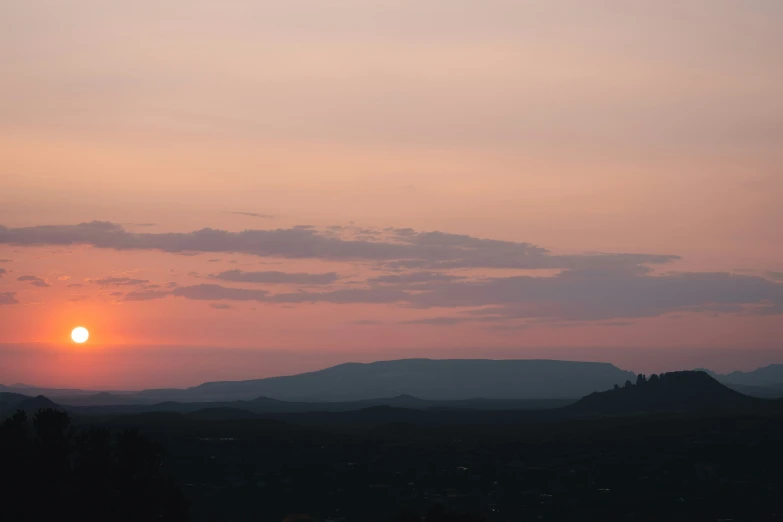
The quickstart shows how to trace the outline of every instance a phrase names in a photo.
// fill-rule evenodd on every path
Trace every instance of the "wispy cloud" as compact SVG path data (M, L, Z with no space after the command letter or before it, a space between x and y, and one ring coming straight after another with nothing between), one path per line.
M273 293L265 289L239 288L213 284L174 286L164 289L145 287L123 295L123 301L143 301L172 297L208 301L249 301L272 303L392 304L418 309L452 309L459 313L414 321L420 324L454 324L470 322L513 322L525 319L557 321L601 321L618 326L622 320L677 312L767 314L783 313L783 286L777 272L758 275L723 273L655 273L646 264L663 263L678 258L672 255L591 253L580 255L555 255L543 248L527 243L499 241L439 232L419 232L412 229L387 229L379 231L382 241L364 241L333 235L351 227L335 227L326 234L311 227L236 232L208 229L187 233L132 233L113 223L95 222L72 226L50 226L15 228L0 227L0 242L26 245L87 243L101 248L162 250L168 252L238 252L260 256L365 262L397 271L360 281L341 282L336 272L319 273L229 270L210 275L213 280L236 283L283 284L305 287L294 291ZM488 278L486 268L560 269L556 276L519 275ZM125 277L104 277L93 282L104 285L141 285L149 281ZM485 269L484 275L473 271L470 278L445 272L453 268ZM42 287L49 283L32 275L20 279ZM327 291L308 287L318 285L330 285Z
M258 213L251 212L231 211L230 210L230 214L246 216L251 217L265 219L272 219L276 217L274 215Z
M133 291L126 294L125 295L122 300L125 301L146 301L160 299L164 298L170 294L170 292L154 290L140 290L136 291Z
M138 279L126 277L104 277L92 280L92 283L102 286L119 286L138 285L145 284L150 281L146 279Z
M415 324L439 326L446 326L469 323L492 323L505 321L506 319L502 317L490 315L466 314L459 316L443 316L429 317L418 319L405 321L400 324Z
M262 289L235 288L209 284L177 287L169 291L127 293L126 300L160 299L169 295L195 300L220 301L254 301L268 303L397 304L419 309L458 309L465 317L451 316L417 319L408 323L444 325L472 322L496 322L526 319L568 321L607 321L657 316L673 312L771 314L783 313L783 285L762 277L720 273L678 273L654 275L642 270L611 271L607 270L567 271L552 277L517 276L467 281L447 281L422 289L415 282L408 286L370 286L366 288L343 288L327 291L303 291L274 294ZM617 321L606 325L621 326Z
M249 230L234 232L207 228L187 233L133 233L114 223L93 221L76 225L61 225L12 228L0 226L0 244L33 245L57 245L88 244L96 247L126 250L131 249L151 249L180 254L200 252L230 252L295 259L313 259L374 262L398 269L504 268L511 269L570 269L629 266L647 263L666 263L679 258L675 255L618 253L610 254L555 255L543 248L529 243L501 241L440 232L417 232L411 229L395 229L388 231L384 240L374 241L350 239L324 233L308 226L298 226L287 229Z
M415 271L401 274L391 274L372 278L368 280L369 283L398 284L433 283L434 282L438 283L456 281L465 277L441 273L425 271Z
M22 282L26 282L33 286L40 287L47 287L51 286L45 279L37 276L31 275L24 275L26 276L21 276L16 279Z
M186 286L175 288L171 293L172 295L194 300L223 300L246 301L265 301L270 292L259 289L254 289L232 288L214 284L199 284L201 285Z
M0 292L0 305L6 305L19 304L19 301L15 297L17 292Z
M311 273L288 273L277 271L268 271L246 272L236 269L210 275L212 278L224 281L276 284L326 285L333 283L338 280L339 276L334 272L309 274Z

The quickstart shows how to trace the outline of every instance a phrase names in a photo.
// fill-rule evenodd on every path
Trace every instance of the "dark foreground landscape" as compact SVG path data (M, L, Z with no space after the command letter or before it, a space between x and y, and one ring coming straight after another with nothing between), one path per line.
M3 520L129 520L280 521L297 512L321 521L578 521L743 521L783 520L783 404L777 400L750 397L728 388L704 372L677 372L629 380L578 400L549 404L496 400L432 402L407 396L371 403L287 404L269 400L217 403L157 403L129 413L125 406L64 406L45 397L2 393L0 445L3 452Z

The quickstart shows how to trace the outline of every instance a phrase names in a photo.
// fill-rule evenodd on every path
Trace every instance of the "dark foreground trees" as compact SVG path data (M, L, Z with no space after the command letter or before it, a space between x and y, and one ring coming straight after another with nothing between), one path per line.
M480 516L468 513L462 513L448 509L438 503L427 512L427 514L423 517L414 511L404 511L400 513L394 518L393 522L486 522L485 518Z
M188 519L187 505L179 488L161 472L161 448L134 431L125 431L113 437L107 430L93 429L75 433L70 428L70 419L67 413L52 409L44 409L36 413L31 423L24 412L18 412L0 424L0 450L3 464L0 473L0 519L10 522L23 521L51 521L55 520L136 522L157 521L184 521Z

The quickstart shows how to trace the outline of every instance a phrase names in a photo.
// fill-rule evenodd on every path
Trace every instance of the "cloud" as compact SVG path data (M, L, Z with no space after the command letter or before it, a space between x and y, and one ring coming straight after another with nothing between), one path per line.
M322 302L338 304L359 304L363 303L372 304L403 302L408 300L409 295L406 291L380 288L378 289L353 289L337 290L326 292L302 292L283 294L277 294L269 298L269 302L284 303L303 303L307 302L312 303Z
M356 282L326 291L305 291L274 293L261 289L225 287L219 284L205 284L158 289L146 288L125 294L124 301L146 301L171 296L194 300L276 303L395 304L422 309L459 309L459 316L420 319L417 324L456 324L460 322L514 322L520 319L555 321L619 321L679 312L714 314L736 313L766 315L783 313L783 284L777 283L779 272L769 272L764 277L748 274L712 273L656 273L644 264L664 263L677 257L665 255L592 253L562 256L528 243L491 240L440 232L418 232L412 229L383 229L380 241L361 241L326 235L311 227L236 232L208 229L187 233L131 233L112 223L94 222L71 226L47 226L12 229L0 226L0 242L26 245L87 243L97 247L117 249L151 249L172 252L214 252L362 262L409 271L372 277L356 288ZM230 270L211 275L214 279L236 283L327 285L340 281L336 273L289 273L274 271L250 272ZM544 268L561 270L556 276L543 277L524 275L470 279L441 272L447 268ZM97 284L144 284L147 280L120 277L96 279ZM23 277L32 284L49 285L46 281L31 275Z
M358 320L353 322L353 324L358 325L366 326L371 325L377 325L384 324L380 321L374 320Z
M16 292L0 292L0 305L8 305L19 304L19 301L15 298Z
M428 283L431 282L449 282L461 279L464 279L464 277L434 272L424 271L415 271L402 274L394 274L375 277L368 280L369 283L398 284Z
M274 215L257 213L251 212L231 211L230 214L239 215L258 218L267 219L272 219L276 217Z
M124 300L135 301L161 299L169 295L194 300L218 301L222 300L245 301L253 301L271 303L315 303L322 302L338 304L369 303L392 303L406 300L409 294L404 291L389 289L346 289L323 292L300 292L284 293L272 295L269 291L258 289L235 288L214 284L200 284L189 286L179 286L170 291L140 291L127 293Z
M179 287L173 290L170 295L172 295L194 300L216 300L255 301L267 301L268 291L257 289L252 289L232 288L214 284L201 284L191 286Z
M767 313L783 305L783 285L774 283L764 278L726 273L674 273L657 276L635 271L586 271L567 271L553 277L520 276L490 279L474 282L459 282L446 285L434 290L410 295L409 302L414 306L423 308L483 307L467 312L468 314L504 318L549 318L567 320L606 320L622 318L652 317L675 311L710 312L728 312L752 306L751 313Z
M50 287L51 285L44 279L36 276L30 275L24 275L26 276L21 276L17 278L18 281L27 282L32 286L41 287Z
M447 326L466 323L467 322L473 322L477 319L468 317L453 317L446 316L442 317L435 317L406 321L401 324L417 324L424 325Z
M60 281L66 281L71 279L71 277L67 275L63 275L56 278Z
M783 272L768 271L766 274L768 278L778 281L783 281Z
M422 288L419 283L372 286L365 288L346 288L320 292L303 291L273 294L265 290L227 287L216 284L205 284L177 287L170 291L127 293L126 300L160 299L168 295L194 300L221 301L253 301L269 303L399 304L418 309L462 309L463 317L438 317L413 320L410 324L455 324L467 322L497 322L530 319L550 321L606 321L657 316L673 312L718 313L735 313L766 315L783 313L783 285L762 277L722 273L675 273L653 276L645 269L629 268L624 270L592 269L565 271L553 277L517 276L446 282Z
M8 272L5 269L1 268L0 269L0 278L1 278Z
M494 331L516 331L528 329L532 326L531 325L522 323L524 324L496 324L487 326L483 329Z
M116 286L139 285L144 284L149 282L149 280L143 279L136 279L125 277L106 277L97 279L91 281L94 283L103 286Z
M126 294L125 295L122 300L125 301L146 301L160 299L167 297L170 293L169 292L153 290L140 290L136 291L133 291Z
M271 295L268 291L259 289L232 288L214 284L201 284L197 285L179 287L170 292L171 295L193 300L205 300L216 301L220 300L251 301L274 303L308 303L325 302L338 304L361 303L391 303L405 299L407 294L401 291L380 289L349 289L326 292L299 292Z
M223 310L232 309L235 308L231 305L223 303L210 303L209 306L214 309Z
M0 263L9 263L13 261L9 259L0 259Z
M471 316L447 316L431 317L406 321L400 324L413 324L432 325L443 326L461 324L473 322L497 322L503 320L502 318L493 316L480 316L475 315Z
M417 232L411 229L392 229L383 240L373 241L350 239L322 233L310 226L297 226L287 229L249 230L234 232L207 228L187 233L137 233L128 231L115 223L95 221L76 225L61 225L12 228L0 226L0 243L26 246L88 244L96 247L120 250L157 250L180 254L203 252L238 253L268 257L374 262L391 268L424 270L462 268L569 269L630 266L647 263L661 264L676 260L679 256L652 254L611 254L555 255L543 248L528 243L493 240L440 232Z
M336 281L339 276L335 272L311 274L307 273L289 273L274 271L244 272L237 269L210 275L211 277L217 279L225 281L279 284L327 285Z
M66 286L70 288L73 287L83 287L84 285L80 283L71 283L73 284L69 284Z

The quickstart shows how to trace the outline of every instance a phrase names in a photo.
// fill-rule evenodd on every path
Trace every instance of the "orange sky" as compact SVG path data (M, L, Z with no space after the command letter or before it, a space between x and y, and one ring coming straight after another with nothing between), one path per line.
M689 0L672 3L618 0L524 1L229 2L191 1L117 3L91 0L7 5L0 21L0 237L0 382L132 387L194 384L210 378L245 378L312 369L337 362L417 356L553 357L607 360L640 372L701 365L723 370L783 361L783 242L779 240L783 192L783 4L770 0ZM93 333L87 347L69 344L68 331L81 323ZM228 232L216 243L193 233L205 227ZM323 283L268 273L331 275ZM253 236L249 242L237 233L247 229L280 232ZM112 230L74 226L95 221L114 223Z

